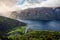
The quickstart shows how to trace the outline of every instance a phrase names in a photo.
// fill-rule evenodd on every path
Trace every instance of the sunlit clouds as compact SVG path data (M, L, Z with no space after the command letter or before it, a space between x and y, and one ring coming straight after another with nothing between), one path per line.
M7 11L11 10L9 11L17 10L21 9L19 10L28 8L41 7L58 7L59 6L60 8L60 0L0 0L0 12L5 11Z
M16 2L18 1L14 0L0 0L0 12L5 11L14 10L16 7Z
M0 0L0 16L9 16L11 11L13 11L17 9L16 6L16 4L17 0Z
M60 0L48 0L43 2L39 5L41 6L44 7L60 7Z
M22 4L19 3L20 1L17 2L20 4L18 5L17 6L23 9L29 8L42 7L60 7L60 0L22 0Z
M15 11L20 10L24 9L22 10L29 8L42 7L60 7L60 0L0 0L0 15L10 15L6 12Z
M19 7L23 9L31 8L40 7L40 3L44 2L42 1L47 1L45 0L24 0L16 2L18 3L17 7ZM22 3L22 4L19 3L23 2Z

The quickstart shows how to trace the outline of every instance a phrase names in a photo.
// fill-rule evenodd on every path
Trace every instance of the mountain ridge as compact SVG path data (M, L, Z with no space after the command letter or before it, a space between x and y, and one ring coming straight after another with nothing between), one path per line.
M56 8L50 8L46 7L48 8L44 7L46 8L42 7L40 8L33 8L32 10L32 8L24 10L20 13L20 18L25 19L23 18L28 19L33 19L46 20L56 20L60 19L60 7Z

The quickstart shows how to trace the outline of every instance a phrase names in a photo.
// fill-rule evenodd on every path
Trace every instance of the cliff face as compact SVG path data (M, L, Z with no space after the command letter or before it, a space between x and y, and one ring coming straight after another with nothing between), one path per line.
M20 19L26 19L39 20L56 20L60 19L60 7L54 8L45 7L41 7L39 8L32 8L26 9L22 11L20 11L22 12L18 14L20 15L18 15Z

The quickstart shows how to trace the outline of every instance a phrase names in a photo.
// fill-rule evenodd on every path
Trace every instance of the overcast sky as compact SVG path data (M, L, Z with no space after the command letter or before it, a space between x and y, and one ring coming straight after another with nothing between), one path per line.
M0 0L0 16L2 12L3 13L10 11L19 10L28 8L41 7L60 7L60 0Z
M35 7L58 7L59 6L60 8L60 0L0 0L0 10L2 13L2 10L6 10L4 11L9 10L15 10L21 8L24 9L24 8ZM19 7L20 8L18 8L18 7Z
M21 1L17 2L20 7L25 8L34 7L32 8L37 7L60 7L60 0L19 0ZM22 7L22 5L23 5L23 6Z

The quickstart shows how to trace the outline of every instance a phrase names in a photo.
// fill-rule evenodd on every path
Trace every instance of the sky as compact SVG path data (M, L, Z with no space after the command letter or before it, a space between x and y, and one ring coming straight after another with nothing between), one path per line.
M23 9L30 8L39 7L40 3L44 2L42 1L47 1L45 0L20 0L17 2L17 6L22 8Z
M60 0L0 0L0 10L2 13L2 9L4 11L10 10L11 11L18 9L20 9L23 8L21 9L32 7L32 8L37 7L56 7L60 6Z
M20 5L18 6L23 8L21 9L32 7L30 8L41 7L60 7L60 0L19 0L21 1L17 2L18 4L16 5Z
M7 15L9 14L7 13L5 12L8 12L18 10L23 10L29 8L42 7L60 7L60 0L0 0L0 15L4 15L2 14Z

